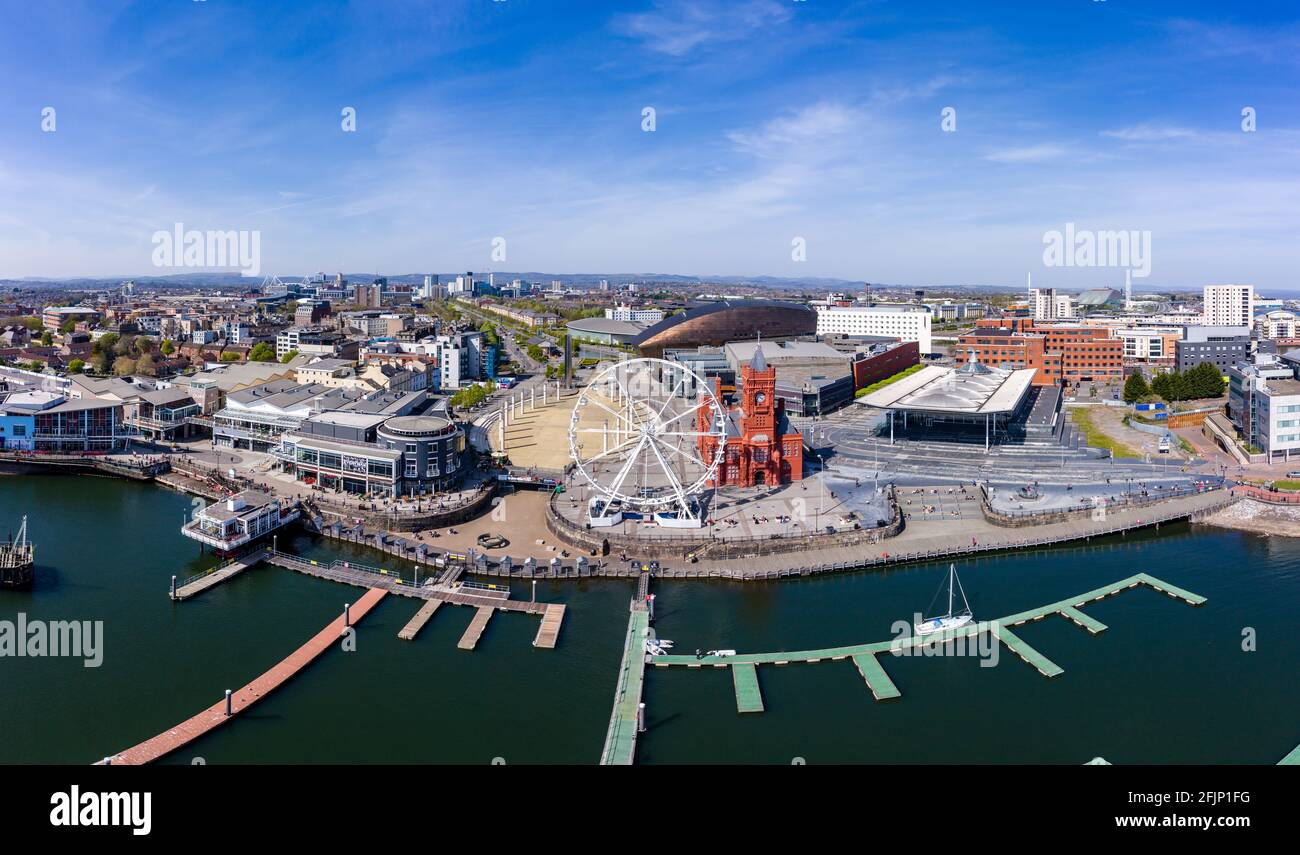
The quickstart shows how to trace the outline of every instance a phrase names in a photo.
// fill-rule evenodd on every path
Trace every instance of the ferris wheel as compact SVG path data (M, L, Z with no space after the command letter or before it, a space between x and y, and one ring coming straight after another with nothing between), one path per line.
M660 524L694 528L700 525L699 495L709 488L722 461L726 440L725 411L707 382L684 365L659 359L641 358L615 363L604 370L584 389L573 409L569 431L570 455L578 471L596 494L589 503L589 523L606 526L621 521L624 509L653 513Z

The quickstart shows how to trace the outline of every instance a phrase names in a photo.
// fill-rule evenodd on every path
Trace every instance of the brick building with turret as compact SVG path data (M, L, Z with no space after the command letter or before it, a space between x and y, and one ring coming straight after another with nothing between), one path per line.
M724 459L717 470L714 486L737 486L748 487L789 483L802 478L802 435L789 424L782 400L776 396L776 369L767 363L760 344L751 361L741 369L737 393L740 404L727 411L725 417L726 438ZM699 448L702 460L711 461L716 453L713 437L700 437ZM702 405L697 411L697 430L704 432L708 430L709 408ZM714 394L721 401L720 381L714 377Z

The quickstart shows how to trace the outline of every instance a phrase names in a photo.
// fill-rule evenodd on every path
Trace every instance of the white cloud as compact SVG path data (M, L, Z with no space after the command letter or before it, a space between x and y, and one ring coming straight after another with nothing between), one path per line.
M1029 163L1044 162L1058 159L1070 153L1067 148L1053 144L1037 144L1039 145L1005 148L983 154L983 159L990 161L1002 163Z
M1113 138L1128 142L1153 142L1197 139L1202 136L1199 132L1183 127L1150 123L1142 123L1132 126L1111 130L1101 131L1102 136Z
M751 0L743 3L706 0L660 0L653 11L616 16L612 24L614 31L639 41L649 50L677 57L685 56L698 48L711 44L742 41L770 28L787 22L792 14L789 5L770 0Z

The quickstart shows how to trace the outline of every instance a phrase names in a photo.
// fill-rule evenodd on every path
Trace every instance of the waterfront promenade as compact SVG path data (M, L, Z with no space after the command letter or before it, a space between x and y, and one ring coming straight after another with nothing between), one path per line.
M228 721L282 685L340 640L348 623L342 613L311 639L275 666L231 695L228 702L224 699L190 718L150 739L101 761L109 765L140 765L149 763L185 745ZM371 588L348 609L348 619L354 624L365 616L388 592L382 589Z
M670 562L657 575L676 578L725 578L743 580L775 579L860 568L869 568L1006 550L1041 547L1125 533L1134 530L1202 516L1233 503L1238 497L1225 490L1211 490L1136 508L1107 509L1103 513L1057 522L1017 527L997 526L976 514L965 514L959 519L909 516L901 534L875 544L755 556L742 560L701 561L695 564Z

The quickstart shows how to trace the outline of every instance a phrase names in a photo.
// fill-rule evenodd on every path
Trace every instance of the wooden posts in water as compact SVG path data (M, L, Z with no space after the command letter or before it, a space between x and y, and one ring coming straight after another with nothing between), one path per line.
M350 627L350 604L345 602L343 616L344 627Z
M229 718L232 714L232 691L229 689L225 689L225 716Z

